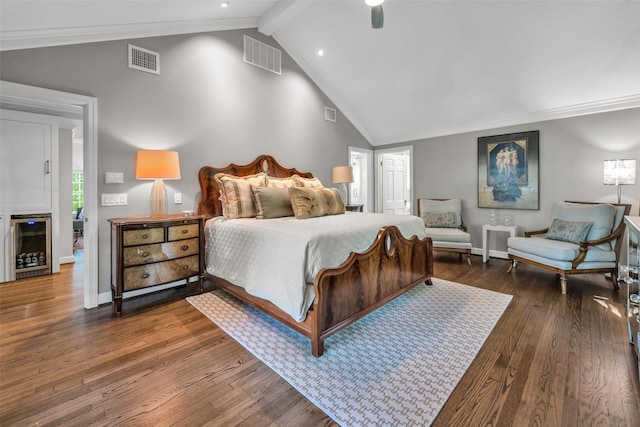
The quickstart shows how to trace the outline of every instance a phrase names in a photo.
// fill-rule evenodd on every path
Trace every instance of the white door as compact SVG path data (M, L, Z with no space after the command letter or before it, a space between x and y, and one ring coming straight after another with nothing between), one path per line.
M349 147L349 164L353 170L353 183L349 184L350 200L350 204L355 205L362 205L364 212L374 212L374 194L373 151L366 149L354 147Z
M58 126L40 119L35 115L15 111L1 110L0 137L0 212L13 212L28 213L36 211L51 212L52 208L52 183L53 169L56 165L52 164L52 148L54 140L58 132Z
M409 170L408 163L408 156L404 154L387 153L382 155L382 208L384 213L399 214L409 214L409 202L407 193L408 185L408 174Z

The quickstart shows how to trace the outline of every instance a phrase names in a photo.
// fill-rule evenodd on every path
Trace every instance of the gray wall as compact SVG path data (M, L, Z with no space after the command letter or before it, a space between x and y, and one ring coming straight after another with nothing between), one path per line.
M347 146L372 147L338 110L336 123L324 121L324 106L335 107L289 56L282 52L282 76L243 63L243 33L276 47L277 42L252 30L183 35L0 52L0 79L12 82L98 97L98 172L100 193L128 193L128 205L123 207L105 207L99 209L99 293L108 292L110 252L108 218L148 214L151 182L135 180L135 154L138 149L174 149L180 153L182 180L167 181L170 213L195 208L199 191L197 172L204 165L223 166L231 162L242 163L252 161L258 154L271 154L285 166L311 172L330 186L332 166L347 164ZM127 67L127 46L128 42L160 53L160 76L133 70ZM124 184L104 184L104 172L124 172ZM182 192L183 204L172 204L174 192Z
M472 236L472 243L475 248L482 248L481 226L489 221L490 209L478 208L477 197L478 178L477 137L536 130L540 130L539 155L539 210L500 210L501 218L507 213L521 229L530 230L545 228L550 224L550 211L553 202L565 200L586 201L617 202L617 187L603 184L603 161L608 159L629 158L640 160L640 108L631 109L528 124L415 141L396 145L403 146L414 145L414 174L416 198L459 198L463 199L464 219ZM640 172L634 185L622 186L622 202L633 204L632 215L638 215L640 192ZM507 233L492 233L491 248L501 251L506 251Z

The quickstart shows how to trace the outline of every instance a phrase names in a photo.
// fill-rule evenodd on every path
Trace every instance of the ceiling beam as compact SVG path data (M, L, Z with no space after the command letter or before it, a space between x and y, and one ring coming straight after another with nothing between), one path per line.
M282 0L279 1L258 19L258 31L267 36L271 36L285 26L303 12L316 3L317 0Z

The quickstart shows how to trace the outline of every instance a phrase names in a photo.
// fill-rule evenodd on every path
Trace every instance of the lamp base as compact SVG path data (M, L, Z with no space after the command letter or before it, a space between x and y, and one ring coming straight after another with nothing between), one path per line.
M151 192L150 201L150 211L151 217L162 217L167 215L168 209L168 202L166 193L165 186L162 179L155 179Z

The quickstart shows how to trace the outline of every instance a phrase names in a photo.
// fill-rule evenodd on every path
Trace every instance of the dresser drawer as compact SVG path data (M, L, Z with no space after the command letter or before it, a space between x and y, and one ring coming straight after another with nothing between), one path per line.
M139 265L192 255L199 253L199 238L192 238L192 239L163 243L140 246L126 247L123 250L123 263L125 267L128 266Z
M190 257L139 266L130 267L124 268L124 291L129 291L175 281L199 275L199 257L196 255Z
M185 225L173 226L168 227L168 240L171 241L183 239L193 238L199 236L199 224L183 224Z
M164 227L158 227L156 228L145 228L141 229L127 230L123 231L123 246L130 246L146 244L153 243L159 243L164 241Z

